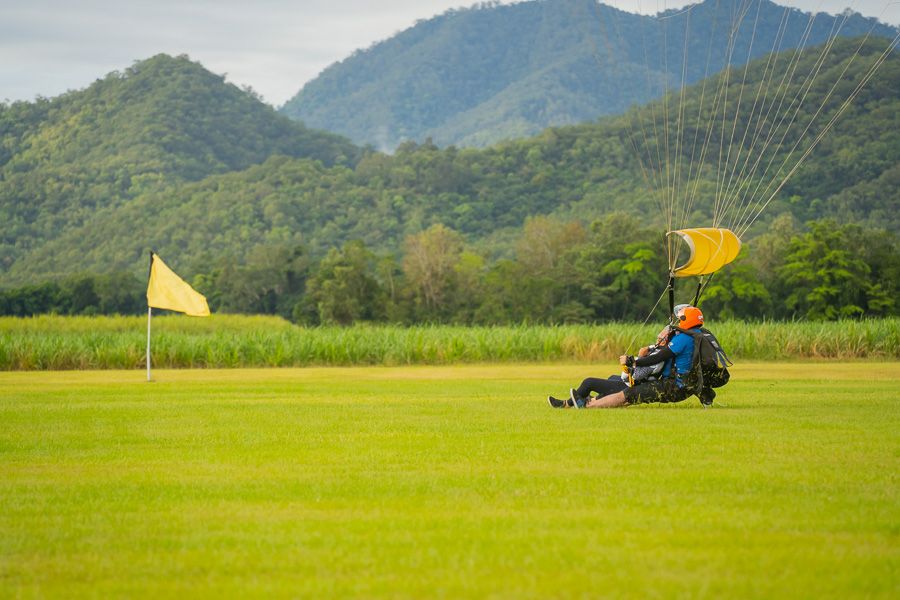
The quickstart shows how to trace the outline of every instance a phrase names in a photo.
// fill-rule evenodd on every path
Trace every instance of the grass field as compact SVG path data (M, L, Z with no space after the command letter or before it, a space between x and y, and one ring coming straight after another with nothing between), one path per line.
M564 393L584 375L612 372L606 365L533 365L157 371L149 384L141 371L0 372L0 596L113 597L131 596L434 597L759 597L898 597L900 587L900 362L803 364L739 363L717 409L703 410L695 398L675 406L649 406L616 411L551 410L544 401L547 393Z

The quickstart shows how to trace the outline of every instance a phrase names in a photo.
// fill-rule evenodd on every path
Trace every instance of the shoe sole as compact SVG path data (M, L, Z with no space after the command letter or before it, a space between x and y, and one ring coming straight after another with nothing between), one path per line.
M575 397L575 389L570 387L570 395L569 402L571 403L571 407L578 409L584 408L585 401L584 400L580 406Z

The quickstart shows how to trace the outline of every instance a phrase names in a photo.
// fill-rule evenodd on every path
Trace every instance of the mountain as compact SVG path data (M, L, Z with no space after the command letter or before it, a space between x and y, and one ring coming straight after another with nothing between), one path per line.
M124 206L142 194L188 181L197 181L214 174L244 169L277 154L315 159L327 165L356 163L360 152L350 141L333 134L311 130L279 114L248 92L235 87L188 58L159 55L136 64L121 73L112 73L82 91L73 91L53 99L0 105L0 274L23 255L66 231L92 221L98 211Z
M843 36L859 36L871 30L874 35L893 37L898 30L855 14L813 16L763 0L708 0L685 9L647 16L626 13L591 0L538 0L505 5L485 3L469 9L453 10L429 19L325 69L280 109L283 114L317 128L339 133L361 143L391 152L401 141L431 139L439 145L486 146L501 140L533 135L547 127L585 122L604 115L618 114L681 86L682 76L690 84L720 71L728 64L739 64L773 51L820 44L836 31ZM729 61L729 27L735 25L734 45Z
M146 249L153 248L172 261L184 276L207 272L217 264L240 264L272 248L299 248L316 258L349 240L360 239L377 252L398 252L407 236L439 222L460 232L489 258L510 252L512 242L529 216L547 215L588 224L613 211L627 209L647 225L664 229L666 221L646 187L632 137L640 124L654 124L659 139L694 136L682 123L661 120L667 101L672 109L680 93L595 123L547 129L538 136L481 149L438 148L434 143L402 143L392 156L369 150L356 162L329 165L322 160L275 155L245 169L213 174L198 180L164 175L160 185L136 192L126 201L110 202L74 221L61 223L57 236L22 253L2 276L7 287L83 271L99 273L128 270L138 275L146 268ZM793 51L755 61L747 68L720 74L684 90L684 106L694 113L699 105L725 123L709 136L712 150L703 157L688 145L673 144L671 158L694 166L692 180L701 192L689 216L689 223L709 225L722 170L718 148L734 148L729 160L739 167L745 156L764 156L757 133L784 116L798 125L787 129L786 143L778 143L779 129L772 130L769 158L775 163L804 153L885 48L884 40L837 41L827 54L814 47L796 60ZM885 62L794 177L774 199L748 237L764 231L773 217L790 212L802 221L827 217L900 232L900 58L895 53ZM747 186L777 182L777 169L745 179ZM17 224L0 220L0 234L16 243ZM781 106L761 128L752 116L764 113L762 106ZM731 98L721 113L710 99L715 96ZM768 85L781 80L785 71L798 74L784 86ZM99 170L96 164L75 161L71 168ZM657 153L649 136L638 141ZM6 181L0 181L0 194L7 195ZM805 77L818 66L819 77ZM18 163L17 153L6 162ZM736 131L732 144L726 136Z

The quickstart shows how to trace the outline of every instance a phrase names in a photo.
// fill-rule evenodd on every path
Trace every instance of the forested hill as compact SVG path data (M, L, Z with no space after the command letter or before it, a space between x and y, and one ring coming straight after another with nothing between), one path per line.
M811 15L764 0L706 0L689 11L669 11L664 19L626 13L590 0L537 0L506 5L481 4L469 9L453 10L423 22L327 68L281 108L281 112L310 126L340 133L359 143L390 151L405 139L421 142L430 137L437 145L485 146L497 141L533 135L549 126L580 123L613 114L661 96L666 87L680 87L685 30L688 38L685 78L689 84L722 70L728 56L728 27L735 13L743 10L731 64L742 64L749 57L762 56L777 46L785 50L801 43ZM821 14L814 19L806 46L820 44L839 26L840 35L857 36L869 31L875 23L856 14L848 19ZM872 30L874 35L894 36L896 29L879 25Z
M596 123L548 129L537 137L513 141L482 150L437 147L433 144L403 143L393 156L369 151L355 164L329 166L318 160L276 156L244 170L212 175L196 182L179 179L140 191L128 187L134 197L79 216L84 222L62 220L58 237L21 255L0 278L6 287L84 271L99 273L125 270L142 275L146 267L146 250L152 248L174 261L184 276L208 272L219 265L233 266L299 251L314 259L351 240L360 240L377 253L401 252L406 238L438 223L457 231L488 260L510 253L526 220L540 214L586 225L624 207L644 225L661 230L666 226L654 199L649 195L628 139L635 123L650 123L663 112L659 101L617 117L609 117ZM825 217L900 232L900 57L894 55L886 62L793 179L773 201L746 240L759 233L779 214L792 213L800 223ZM765 59L756 60L747 71L745 93L740 92L742 77L720 75L686 90L685 106L696 107L706 89L710 98L723 80L729 84L725 131L737 130L732 160L751 150L750 122L761 78L779 81L780 75L770 67L808 73L819 63L821 75L810 81L802 76L767 101L805 97L808 101L791 119L799 124L790 137L801 141L796 154L802 153L884 49L885 41L871 41L859 52L859 39L836 43L823 63L816 48L794 64L790 53L771 63ZM689 223L708 226L715 195L718 156L712 153L694 171L699 194ZM67 191L51 185L39 192L64 205ZM2 218L0 233L16 244L17 226ZM102 175L102 165L74 162L72 167ZM31 217L41 223L57 217L35 210ZM815 112L821 112L805 136L799 136ZM676 122L668 121L669 138L676 139ZM9 198L8 181L0 181L0 193ZM777 166L789 148L774 153ZM838 91L818 111L829 90ZM682 149L686 158L694 151L687 144ZM705 110L714 110L709 98Z
M73 91L53 99L0 104L0 273L30 250L83 223L89 222L98 210L122 206L143 193L182 181L196 181L212 175L247 168L276 154L320 160L327 165L356 163L360 150L338 135L311 130L277 113L249 92L239 89L185 57L158 55L120 72L113 72L84 90Z

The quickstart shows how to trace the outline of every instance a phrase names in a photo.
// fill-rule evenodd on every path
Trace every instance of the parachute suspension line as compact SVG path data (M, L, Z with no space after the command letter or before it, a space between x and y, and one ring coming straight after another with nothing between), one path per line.
M727 61L725 66L726 76L723 82L722 106L722 126L719 132L720 147L716 175L716 192L714 198L712 221L713 227L718 227L721 213L722 194L721 190L724 174L727 170L728 159L733 141L729 144L724 163L722 159L722 148L724 143L730 79L732 68L732 61L736 45L737 36L744 21L750 9L752 0L744 0L747 2L742 6L738 7L738 11L732 13L732 26L729 32L729 49ZM710 127L715 123L715 117L711 114L710 121ZM753 40L755 40L756 24L753 26ZM752 40L747 59L752 51ZM746 68L745 66L744 80L746 80ZM743 81L741 87L741 96L743 92ZM757 22L759 14L759 7L757 13Z
M698 171L694 171L697 143L701 129L700 125L702 118L712 53L714 35L710 34L704 75L701 85L701 90L694 130L694 137L691 146L691 151L687 181L684 191L684 210L682 218L686 219L692 210L700 173L702 162L696 166ZM713 16L712 30L716 32L716 27L720 5L719 0L716 0ZM691 188L691 182L696 179L697 183Z
M713 100L713 105L709 112L710 116L707 122L699 159L696 156L696 143L702 129L703 113L707 80L708 81L714 35L710 35L704 78L701 90L701 101L698 108L694 142L692 146L691 163L691 177L695 179L693 186L685 189L685 199L682 203L682 214L681 221L683 224L691 213L698 192L701 181L699 174L705 162L712 138L716 116L726 94L728 80L727 67L730 63L734 51L737 27L732 26L729 31L728 42L726 49L726 74L718 77L718 85ZM717 0L713 20L713 31L717 30L716 26L718 22L721 6ZM693 171L693 164L697 164L697 171ZM734 26L734 13L730 22Z
M721 127L719 135L719 151L716 172L716 195L714 201L714 214L719 214L720 196L719 182L721 179L723 156L725 152L724 148L724 144L727 116L729 82L732 70L731 62L735 46L735 42L738 31L749 7L749 0L746 0L748 3L738 7L737 12L732 14L732 23L730 47L724 70L723 87L723 95L721 121ZM711 118L718 120L718 116L714 114Z
M737 29L733 26L729 34L729 39L726 51L726 72L718 77L718 85L712 107L709 112L709 117L707 121L704 141L698 161L698 175L700 170L705 163L711 144L714 127L717 121L716 115L718 115L719 108L724 100L726 95L728 79L728 69L734 49ZM698 176L692 189L688 204L692 207L699 191L701 180ZM702 117L702 110L698 110L698 124L697 128L699 133ZM712 35L710 41L710 51L712 46ZM714 206L714 216L716 216L716 210ZM707 76L709 66L707 63Z
M654 186L652 180L656 178L657 171L652 162L652 157L648 157L646 166L641 154L638 150L634 130L633 120L630 116L626 121L627 127L626 132L639 166L643 178L648 189L652 190ZM593 57L601 69L606 65L600 57L600 52L588 26L591 20L591 15L585 20L580 19L573 11L572 16L581 28L586 38L590 43ZM614 55L606 29L603 25L602 8L596 3L589 3L595 12L599 29L603 34L608 60ZM618 36L622 40L615 18L616 13L612 12L610 20ZM642 122L637 118L645 145L647 145L647 135ZM665 209L659 198L655 198L656 202L661 211ZM647 67L647 79L649 87L649 67Z
M588 27L590 21L590 17L586 20L579 19L577 15L572 12L572 17L581 28L584 35L591 47L593 58L601 69L605 66L604 62L600 59L600 53L595 41ZM635 149L635 154L642 175L648 188L652 188L650 177L644 164L642 158L636 150L636 143L634 139L633 128L630 117L626 122L628 126L627 131L630 143ZM606 43L607 55L608 58L612 56L612 49L607 35L603 35ZM598 21L601 31L604 31L599 7L592 3L597 13Z
M743 99L747 78L752 60L752 53L756 37L761 10L762 0L756 0L757 8L746 56L736 104L724 164L724 169L721 175L721 184L719 188L718 186L716 209L714 213L718 218L720 209L721 211L726 188L726 177L728 177L729 166L731 159L732 150L735 144L735 136L737 129L737 125L740 118ZM718 225L718 219L714 217L714 225ZM733 167L731 170L733 175Z
M790 172L782 180L778 186L767 199L764 204L760 207L749 221L741 226L741 234L746 232L790 178L800 167L809 155L842 115L879 68L898 45L900 41L900 34L897 34L874 63L848 98L844 101L839 109L829 122L813 141Z
M646 317L638 330L633 337L626 348L626 353L630 354L633 348L638 336L642 333L640 329L645 326L651 317L652 317L663 298L666 295L668 288L663 290L655 304Z
M768 91L771 76L774 72L774 58L780 42L789 9L785 7L783 11L781 21L771 48L767 55L762 76L756 90L750 112L746 120L747 126L743 128L743 133L737 147L737 152L721 201L722 215L726 214L730 205L729 199L734 187L740 184L757 138L761 122L762 107L760 101L764 91ZM749 148L746 143L752 127L754 131ZM739 174L737 171L738 165L743 163ZM714 223L718 225L720 219L716 218ZM738 115L736 110L735 121L737 123ZM756 25L754 25L754 37L755 35ZM748 52L748 66L750 57ZM756 125L751 127L755 121Z
M793 80L810 36L816 15L811 13L806 27L799 43L787 65L778 88L767 113L767 119L777 101L778 106L775 110L775 115L781 115L774 127L770 126L769 131L762 149L756 153L757 157L746 177L747 182L755 176L766 155L767 150L777 135L790 112L790 107L794 105L800 95L800 90L789 104L788 109L782 112L782 108L790 90L790 85ZM739 203L736 197L729 202L729 208L735 204L744 205L750 187L746 187ZM786 127L782 136L782 142L790 128ZM736 217L732 216L731 227L733 227ZM768 170L768 166L760 180L764 179ZM780 147L781 141L776 146Z
M655 171L656 177L655 189L651 187L651 196L655 197L662 213L666 215L665 186L663 182L662 157L659 151L660 148L656 102L648 103L652 128L652 134L655 141L656 155ZM647 51L647 42L643 16L639 19L641 34L641 46L643 53L648 96L653 96L653 87L651 82L649 62ZM652 155L649 141L644 133L644 144L648 157L648 161L652 163ZM643 121L639 121L643 133L644 131ZM638 0L638 11L641 12L641 4Z
M751 169L748 173L748 166L764 129L764 125L770 123L770 116L779 97L783 98L781 91L784 87L785 78L790 69L790 61L783 75L775 94L770 104L766 99L768 97L777 68L791 9L786 6L783 11L782 18L766 63L763 76L757 94L757 98L754 102L754 111L751 111L751 122L759 97L763 99L756 121L750 145L745 154L745 158L736 182L733 186L734 196L730 196L730 190L726 191L725 197L722 201L722 215L724 216L734 204L741 190L744 189L750 178L755 171ZM754 165L758 164L759 158Z
M772 131L769 139L764 147L765 150L781 129L781 137L778 141L766 167L748 201L749 188L745 191L739 203L735 202L743 207L739 214L735 214L732 219L733 225L741 221L751 206L777 157L777 153L790 131L792 126L804 104L805 100L835 41L839 32L849 15L845 15L844 20L835 30L838 22L834 22L828 38L814 64L809 74L807 74L790 104L776 126ZM791 111L794 110L783 130L781 128ZM805 130L797 140L798 144L805 134ZM760 160L763 160L764 152L760 154ZM793 81L793 72L789 83ZM780 172L784 165L775 172ZM794 71L799 64L799 59Z
M707 126L706 136L701 150L700 165L702 165L708 150L716 114L727 92L728 77L726 68L726 76L719 79L719 86L714 101L710 119ZM740 23L746 15L752 0L741 0L746 3L735 14L740 17L737 21L738 25L730 28L727 47L725 66L730 65L734 52L736 36ZM679 203L681 208L678 217L679 228L684 226L693 208L693 200L699 187L700 181L699 176L690 195L690 200L686 189L684 193L685 200ZM677 235L673 241L668 235L667 248L669 259L669 269L674 271L679 251L683 240ZM711 32L709 50L707 54L706 74L709 74L709 65L712 49L712 41L715 36ZM701 128L700 124L703 112L701 106L698 112L695 142ZM714 16L714 23L717 22L720 6L717 1ZM684 54L682 58L686 70L687 63L687 46L685 46ZM678 130L679 140L683 137L683 127L679 126ZM680 147L677 151L676 162L681 155ZM692 150L692 163L696 147L696 142ZM685 32L685 39L689 38L687 26ZM682 81L682 95L684 92L684 81ZM704 96L705 90L706 77L704 77ZM682 110L680 117L684 119ZM669 225L670 232L673 227Z
M671 196L670 163L669 138L669 103L670 99L669 86L668 53L666 50L668 47L668 20L663 22L663 42L662 47L663 51L664 79L663 110L663 124L665 168L665 193L667 209L666 215L667 223L667 231L673 230L673 214L674 202ZM670 254L670 269L674 264L674 259Z
M769 203L799 168L802 163L837 120L838 116L843 113L881 64L889 55L892 47L896 45L899 34L888 45L884 54L876 59L869 71L861 79L859 83L844 102L839 111L816 137L812 144L778 185L774 193L769 196L769 192L790 162L791 158L814 124L839 85L842 81L844 76L865 45L875 25L874 23L861 42L836 79L814 114L776 171L777 175L766 187L762 196L768 196L767 200L763 202L758 200L756 204L762 206L757 210L755 206L751 209L749 203L736 222L736 226L745 232L749 226ZM815 69L817 75L824 63L824 55ZM812 85L811 81L804 94L804 101ZM762 181L757 186L757 190L761 187ZM833 41L828 46L830 51ZM770 163L776 159L774 155Z
M675 276L674 271L670 271L669 278L667 285L666 291L668 294L669 309L669 313L670 317L674 314L674 309L675 303L674 298Z
M746 185L739 202L735 196L734 203L743 208L739 211L735 211L732 220L733 227L746 219L753 205L761 203L759 192L777 158L778 151L782 146L807 97L841 30L850 16L849 11L843 15L843 20L833 22L832 28L820 54L795 95L788 108L770 134L752 169L746 178L747 182L757 171L766 154L768 147L778 134L792 107L795 111L784 128L762 175L751 193L750 185ZM796 141L795 148L801 143L811 125L815 120L815 116ZM780 174L793 153L792 149L788 157L775 172ZM791 83L799 63L799 56L787 84ZM807 30L810 31L815 15L811 15ZM765 187L766 193L779 175L778 175ZM799 55L804 50L807 37L805 37Z
M690 28L690 10L686 14L686 19L684 41L682 52L682 68L679 99L676 126L672 193L673 211L679 204L678 200L681 182L680 167L681 150L684 127L684 111L686 88L686 69L688 61L688 43ZM679 228L683 227L683 220L680 215L675 218Z
M643 137L648 162L654 167L654 185L650 187L651 196L655 199L661 213L668 216L668 209L666 199L666 186L664 181L663 162L660 150L660 137L656 102L648 103L656 159L654 164L653 159L654 150L651 145L644 123L640 118L640 111L635 112ZM645 74L648 96L653 96L653 86L651 80L646 32L644 27L645 17L639 19L641 35L641 46L645 70ZM617 34L623 43L625 42L617 26ZM638 0L638 12L642 12L640 0ZM637 155L642 154L636 150Z
M692 301L691 305L695 307L699 307L699 302L704 286L704 276L701 275L699 278L696 292ZM709 278L712 279L712 273Z
M672 229L674 206L674 200L668 191L672 187L668 175L669 155L665 152L666 168L664 172L662 147L657 108L654 101L648 104L654 142L652 146L648 136L648 130L638 111L633 111L634 118L629 120L630 127L633 120L637 122L643 142L649 174L644 173L650 191L660 210L665 216L668 228ZM647 40L644 25L645 21L642 16L640 22L643 55L648 96L653 96L653 86L651 82ZM664 121L663 138L668 145L668 74L666 49L664 44L662 60L666 67L665 90L662 110ZM612 27L622 46L626 45L613 10L608 10ZM644 163L643 155L633 134L630 134L630 143L640 165ZM667 254L671 257L669 270L674 269L677 254L667 244ZM602 8L596 3L591 4L602 21ZM637 12L641 13L640 0L639 0ZM654 148L657 160L654 162Z

